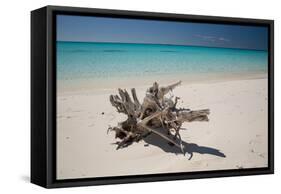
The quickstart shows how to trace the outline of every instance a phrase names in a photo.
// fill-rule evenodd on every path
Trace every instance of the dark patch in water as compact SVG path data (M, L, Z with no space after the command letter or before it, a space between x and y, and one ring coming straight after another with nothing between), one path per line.
M179 51L167 50L162 50L159 52L174 52L175 53Z
M83 53L92 52L90 50L80 49L76 49L76 50L62 51L65 52L78 53Z
M110 50L103 50L103 52L126 52L123 50L119 50L115 49L117 50L113 49L108 49Z

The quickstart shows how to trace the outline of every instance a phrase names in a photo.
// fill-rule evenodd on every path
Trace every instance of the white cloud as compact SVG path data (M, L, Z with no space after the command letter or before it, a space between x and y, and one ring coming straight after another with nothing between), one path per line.
M204 41L217 42L229 42L230 40L226 38L222 37L218 37L205 35L195 35L195 36L204 40Z

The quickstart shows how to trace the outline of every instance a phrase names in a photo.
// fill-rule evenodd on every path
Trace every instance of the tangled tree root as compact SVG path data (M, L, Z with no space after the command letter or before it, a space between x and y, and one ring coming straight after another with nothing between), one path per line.
M119 95L110 95L110 102L117 110L117 112L127 115L127 120L119 123L114 127L109 127L108 131L115 131L115 138L121 139L117 143L117 149L123 148L128 146L134 142L138 142L150 134L153 133L166 140L180 149L184 155L185 153L184 147L181 140L180 131L181 127L184 122L203 121L208 121L209 109L197 110L192 110L184 108L177 108L177 103L180 97L166 97L165 95L172 91L176 87L181 84L181 81L161 88L156 81L153 86L147 89L145 97L143 100L142 105L138 100L135 88L131 88L132 99L126 90L118 89ZM172 137L168 134L173 134L173 139Z

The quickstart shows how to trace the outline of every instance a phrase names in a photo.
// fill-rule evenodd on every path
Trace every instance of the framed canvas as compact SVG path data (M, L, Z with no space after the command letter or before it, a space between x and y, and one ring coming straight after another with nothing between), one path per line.
M31 11L31 182L47 188L140 182L266 174L274 173L273 102L273 55L274 50L273 21L269 20L142 12L68 7L49 6Z

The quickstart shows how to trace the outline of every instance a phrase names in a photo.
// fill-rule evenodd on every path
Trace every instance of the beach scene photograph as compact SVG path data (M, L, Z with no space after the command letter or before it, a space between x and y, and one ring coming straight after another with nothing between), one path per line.
M139 19L63 15L57 14L56 19L56 82L57 86L56 111L56 180L72 179L172 173L259 168L268 167L268 28L262 26L149 20Z

